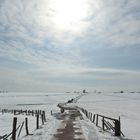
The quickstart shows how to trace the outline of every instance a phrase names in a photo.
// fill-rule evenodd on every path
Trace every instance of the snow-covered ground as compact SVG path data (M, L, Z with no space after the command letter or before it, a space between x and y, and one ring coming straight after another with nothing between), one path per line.
M126 137L130 139L139 140L140 138L140 98L140 94L138 93L122 93L124 94L118 93L117 94L111 93L103 93L101 94L88 94L80 99L77 104L82 107L90 111L91 112L96 114L96 113L107 116L115 118L121 117L121 123L122 131L125 135Z
M16 116L18 119L18 125L20 125L25 119L25 117L28 117L29 127L29 133L34 133L36 137L32 138L38 140L38 136L43 135L44 135L44 139L49 139L59 123L57 120L55 120L53 116L52 117L50 111L54 112L58 111L57 104L60 102L64 102L70 99L71 98L78 96L74 94L72 94L58 93L5 93L0 95L0 111L3 109L10 109L35 110L45 110L46 114L47 121L46 124L48 124L40 127L44 127L43 128L36 131L36 118L33 116L16 115ZM4 113L3 116L1 111L0 114L0 136L2 136L6 134L8 134L12 131L12 127L13 119L14 115L9 113ZM24 139L30 139L30 137L27 138L22 136L25 136L25 129L24 127L21 135L23 138Z
M93 113L96 113L104 115L115 118L121 117L121 121L122 129L123 132L127 138L135 140L139 140L140 136L140 124L139 126L140 118L140 108L139 110L140 102L140 94L136 93L122 93L124 94L119 93L115 94L116 93L100 93L102 94L94 93L90 93L80 98L76 104L77 105L86 109ZM50 113L52 109L54 113L58 111L57 104L60 103L65 102L74 97L78 96L78 94L74 93L6 93L2 94L1 92L0 99L0 110L5 108L8 109L33 109L38 110L36 109L45 110L46 112L47 121L46 123L47 125L42 126L42 128L38 130L36 130L35 117L29 117L29 132L35 134L34 136L24 137L25 133L24 131L22 134L22 139L29 139L38 140L41 135L41 139L50 140L52 136L57 128L60 122L53 117ZM12 123L13 115L11 114L4 114L3 116L1 112L0 114L0 136L4 135L5 134L9 134L12 130ZM84 133L88 133L87 129L92 127L92 123L91 126L87 126L87 121L86 119L84 123L82 120L81 124L83 125L83 129L86 130ZM26 116L18 115L18 124L20 124L24 121L25 117Z

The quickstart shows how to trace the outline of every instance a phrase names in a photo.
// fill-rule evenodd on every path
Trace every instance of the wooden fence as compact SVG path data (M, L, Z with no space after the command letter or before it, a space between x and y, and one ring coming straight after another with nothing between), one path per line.
M124 136L124 135L121 130L121 125L120 116L119 119L116 119L112 118L102 115L98 114L94 114L86 110L87 109L80 108L80 109L91 122L93 122L96 126L101 128L105 131L107 131L111 133L113 132L114 136Z
M45 111L43 110L27 110L13 109L3 109L1 110L2 114L6 113L10 113L16 115L22 115L31 116L35 116L43 114Z
M44 110L16 110L2 109L2 114L7 113L11 113L15 115L21 115L32 116L36 117L36 129L39 129L40 127L40 125L44 125L46 121L46 117L45 112ZM4 136L0 136L0 140L9 140L7 139L17 140L20 136L21 133L23 129L23 126L25 126L25 129L26 135L33 135L29 132L28 123L29 125L28 117L25 117L25 119L21 124L17 125L18 123L18 119L19 118L15 117L13 119L13 128L11 133L3 135ZM40 122L41 119L41 124Z

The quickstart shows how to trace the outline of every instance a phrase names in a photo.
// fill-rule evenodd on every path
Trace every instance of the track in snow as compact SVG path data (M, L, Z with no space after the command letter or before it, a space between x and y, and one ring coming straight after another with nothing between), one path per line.
M79 118L83 118L82 117L79 111L75 110L69 110L71 111L67 111L69 112L64 114L59 113L55 114L56 119L62 120L61 121L61 123L58 129L57 130L56 134L54 134L54 136L52 140L85 140L81 127L80 128Z

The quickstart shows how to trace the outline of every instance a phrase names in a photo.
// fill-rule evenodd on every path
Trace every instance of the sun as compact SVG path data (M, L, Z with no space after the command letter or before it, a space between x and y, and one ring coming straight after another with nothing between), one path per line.
M74 29L74 26L80 25L78 24L87 17L88 13L88 7L87 0L52 0L51 3L50 7L51 11L52 18L51 18L53 22L56 26L57 28L64 29ZM80 29L80 26L79 27Z

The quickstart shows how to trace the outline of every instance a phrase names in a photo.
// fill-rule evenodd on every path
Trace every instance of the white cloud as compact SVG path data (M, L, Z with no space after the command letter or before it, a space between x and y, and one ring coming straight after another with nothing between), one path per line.
M21 71L13 69L1 69L0 72L1 77L0 84L0 88L3 89L11 90L16 91L51 91L58 90L65 91L69 90L72 91L76 89L81 90L84 88L90 89L91 90L95 89L99 89L104 91L111 88L112 86L112 89L118 88L119 89L127 89L131 89L131 87L138 87L140 72L134 71L130 71L111 69L80 69L82 68L77 69L77 67L73 68L71 66L71 69L55 68L50 68L49 70L44 68L32 70L28 70Z
M140 76L139 71L134 71L109 68L94 68L94 65L90 66L86 63L85 58L81 53L87 46L88 52L93 52L86 55L88 61L93 62L97 61L90 59L94 54L92 47L98 48L98 44L106 42L111 47L127 47L125 46L133 47L140 44L139 27L140 23L138 10L140 7L139 0L120 0L114 1L110 0L106 1L102 0L94 0L96 1L89 0L87 4L88 8L88 11L84 17L78 22L69 23L63 28L59 26L53 21L54 17L54 10L51 6L51 0L24 0L26 1L18 0L11 1L9 0L0 1L0 57L7 59L12 63L12 61L16 61L20 63L29 64L35 66L30 69L32 70L22 71L14 70L10 73L11 70L6 69L2 69L0 73L2 79L3 79L0 85L7 87L6 83L10 82L13 86L13 90L18 84L22 89L22 84L30 89L31 89L35 86L44 89L46 85L53 87L53 83L58 88L64 85L68 88L70 83L72 86L79 87L87 82L86 86L94 84L98 81L106 80L110 80L110 82L104 84L108 85L115 79L120 79L120 83L127 82L127 80L136 82ZM83 45L81 42L86 39L88 41ZM18 80L13 80L15 76ZM101 53L98 57L102 57ZM42 83L46 80L46 84ZM99 64L100 67L103 64Z
M139 15L138 10L140 6L139 2L140 1L136 0L134 2L130 0L126 2L126 1L104 1L100 0L101 4L100 8L93 17L92 22L92 31L95 32L95 33L97 37L103 39L101 40L106 40L106 42L110 43L110 46L120 47L137 45L140 44L139 29L140 20L137 18Z
M73 26L73 31L69 30L63 31L56 29L56 25L52 22L50 13L51 9L50 5L50 1L40 0L41 1L36 0L32 1L22 1L16 0L12 2L12 3L7 0L2 3L2 7L0 9L0 30L1 30L0 34L1 38L0 41L2 42L0 45L0 56L6 57L10 59L27 62L28 63L40 63L40 64L44 63L49 64L47 63L52 63L56 61L60 62L63 61L62 63L67 62L71 63L71 59L73 61L77 54L72 49L75 47L69 47L72 48L67 50L63 47L71 45L71 41L75 39L77 33L76 33L79 28L85 28L89 26L87 21L80 21L77 26ZM78 36L82 35L84 34L78 34L80 35ZM58 53L61 51L61 54ZM60 46L60 51L59 49ZM61 57L66 57L64 58Z

